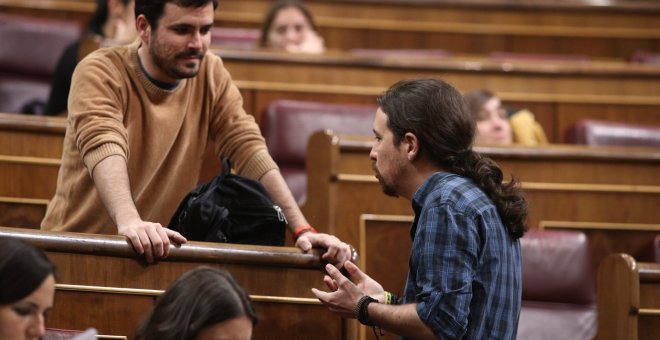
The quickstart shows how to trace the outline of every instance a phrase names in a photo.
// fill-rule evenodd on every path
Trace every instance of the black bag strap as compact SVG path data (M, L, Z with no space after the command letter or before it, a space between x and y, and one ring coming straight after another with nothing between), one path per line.
M231 161L228 159L230 158L223 158L221 161L222 168L221 169L220 174L221 178L224 178L231 173Z

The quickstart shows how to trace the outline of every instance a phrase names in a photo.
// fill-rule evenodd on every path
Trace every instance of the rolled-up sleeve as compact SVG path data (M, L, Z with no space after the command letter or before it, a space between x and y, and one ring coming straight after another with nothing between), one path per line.
M73 130L78 150L90 174L98 162L111 155L120 155L125 158L129 158L128 135L123 122L124 117L123 106L124 99L120 92L124 86L118 76L119 72L112 64L92 55L82 61L77 67L73 75L72 84L68 105L69 111L69 128Z
M423 322L430 326L437 338L444 339L458 339L463 337L467 331L472 295L472 282L478 266L479 253L479 239L474 220L464 215L456 212L451 207L443 206L433 206L424 210L420 216L417 229L415 235L414 246L418 248L411 258L411 267L415 272L418 293L415 297L417 313Z
M219 76L215 80L218 84L218 98L215 107L217 108L212 117L210 134L215 143L215 150L217 155L222 158L227 157L231 159L234 167L239 174L254 179L258 179L270 170L279 168L268 153L265 141L252 115L247 114L244 110L242 97L238 89L234 84L228 71L220 63L215 66L219 68L211 73Z

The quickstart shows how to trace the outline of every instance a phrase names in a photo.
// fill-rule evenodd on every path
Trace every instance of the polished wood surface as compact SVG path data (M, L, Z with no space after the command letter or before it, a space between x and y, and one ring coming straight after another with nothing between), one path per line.
M654 339L660 331L660 264L637 262L631 255L616 253L607 253L602 262L597 259L593 259L598 267L598 298L599 330L597 339ZM360 229L361 240L359 248L361 268L388 290L398 293L403 291L408 265L411 244L410 237L410 226L413 220L412 216L401 216L365 214L360 217ZM630 249L634 250L637 245L630 246L630 240L634 243L640 239L640 235L635 235L638 231L626 232L623 226L620 230L602 226L598 233L594 233L593 229L583 228L579 230L587 232L592 255L598 256L611 249L611 245L603 246L599 239L606 237L612 239L619 237L620 244L615 246L615 250ZM368 329L360 329L360 338L373 338ZM646 241L653 239L658 230L646 236Z
M46 212L48 200L44 199L29 199L13 197L0 197L0 226L16 227L23 228L39 229L42 220Z
M32 116L28 115L9 113L0 113L0 155L55 158L60 158L62 153L62 145L67 124L65 117Z
M59 158L47 158L33 157L11 156L0 155L0 196L5 197L9 197L39 199L51 199L55 193L59 168L61 162Z
M348 103L375 103L375 98L398 80L416 77L441 77L463 91L485 88L494 89L510 107L527 108L532 110L548 133L550 142L560 143L567 128L583 117L640 124L660 125L660 101L656 95L660 89L660 66L631 65L615 62L560 63L491 61L481 58L455 58L436 60L359 57L343 53L333 53L317 56L282 54L274 52L219 49L214 52L222 56L237 85L245 92L252 91L253 108L246 107L259 121L261 113L272 100L287 98L328 101L339 100Z
M329 47L337 49L364 48L441 48L457 53L484 53L495 51L538 53L584 54L593 56L626 58L637 50L660 51L660 25L656 19L660 8L655 1L610 1L596 4L587 1L537 2L502 1L381 1L355 0L347 1L307 0L306 4L314 15L320 31ZM15 0L0 0L1 11L37 16L66 18L86 22L94 8L94 1L50 0L31 1ZM271 0L224 0L216 14L216 24L221 26L259 28Z
M342 319L333 315L315 299L311 291L311 287L323 287L323 274L320 253L316 251L306 254L295 248L253 246L191 242L180 247L172 247L169 257L153 265L148 265L136 255L124 237L116 236L37 231L11 228L0 228L0 237L18 238L45 250L58 269L58 283L55 306L49 317L49 327L73 329L97 328L101 334L131 336L155 297L180 275L196 266L205 265L222 268L229 271L254 299L260 322L255 330L254 339L287 339L298 338L345 339Z
M527 223L532 228L538 228L543 221L593 222L631 224L645 224L657 227L660 220L660 180L657 175L660 164L660 149L594 148L563 145L544 148L514 147L483 147L475 149L495 160L502 167L505 179L514 174L520 181L530 205L530 213ZM320 132L312 136L308 149L308 203L302 208L309 221L317 227L353 244L358 244L362 241L358 232L360 214L412 215L411 203L404 199L385 196L373 174L368 156L372 141L365 137L338 136L327 132Z
M601 263L598 273L598 282L599 328L597 338L602 340L615 339L628 339L632 340L657 338L660 333L660 263L639 262L628 254L619 253L609 255Z

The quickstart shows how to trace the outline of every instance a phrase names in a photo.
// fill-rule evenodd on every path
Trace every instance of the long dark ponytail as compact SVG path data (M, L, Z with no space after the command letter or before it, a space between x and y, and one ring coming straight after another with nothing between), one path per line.
M475 130L475 122L472 116L467 110L465 102L460 92L448 83L438 79L421 78L401 81L395 84L378 99L378 104L388 117L388 126L393 132L395 145L399 144L404 135L408 132L415 134L420 142L421 153L437 165L453 173L472 179L487 195L497 208L503 223L507 228L510 235L515 239L522 237L526 229L527 204L518 181L513 178L507 183L503 183L503 173L497 164L489 158L473 151L472 146Z

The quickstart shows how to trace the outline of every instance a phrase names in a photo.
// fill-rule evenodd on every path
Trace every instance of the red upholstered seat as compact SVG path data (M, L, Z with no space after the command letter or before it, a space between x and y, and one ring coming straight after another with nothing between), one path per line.
M578 121L567 130L565 136L565 142L577 144L593 145L628 146L660 146L660 126L650 126L611 122L585 119Z
M260 31L257 29L237 28L215 27L211 31L211 43L214 45L218 45L225 47L247 49L256 48L260 37Z
M373 106L334 104L318 102L282 100L271 103L262 120L262 131L272 157L278 164L286 181L300 206L306 201L307 184L305 168L305 163L308 140L314 132L322 130L332 130L338 134L361 135L372 135L373 121L377 107Z
M73 330L69 330L52 328L46 328L44 336L43 335L42 340L66 340L71 339L80 334L84 331Z
M630 58L630 62L633 63L652 64L656 64L656 65L660 64L660 53L652 53L644 51L636 51Z
M386 57L403 58L414 58L437 59L442 59L452 57L451 53L445 50L439 49L352 49L348 52L356 56L386 58Z
M543 54L523 53L501 52L493 52L489 54L489 58L493 60L502 61L516 61L549 62L589 62L590 58L586 55L566 54Z
M81 31L79 24L66 21L50 19L41 19L5 14L0 14L0 40L2 44L0 51L0 112L19 112L23 105L35 99L47 100L52 76L59 58L65 47L80 37Z
M595 281L595 274L592 269L587 239L585 233L570 231L540 231L534 230L528 232L521 240L523 263L523 276L522 309L519 324L518 339L591 339L597 334L597 315Z

